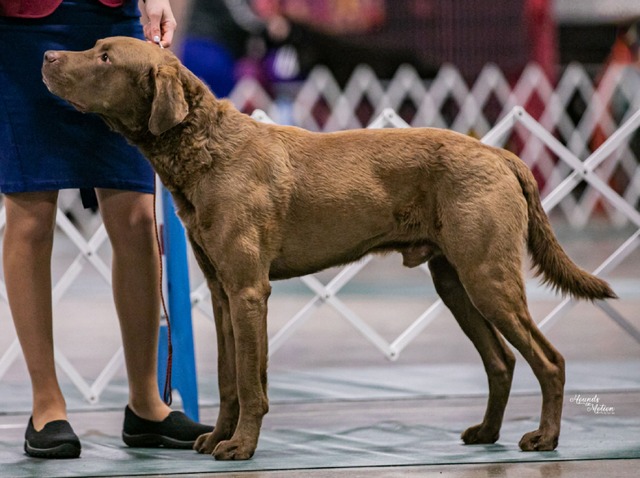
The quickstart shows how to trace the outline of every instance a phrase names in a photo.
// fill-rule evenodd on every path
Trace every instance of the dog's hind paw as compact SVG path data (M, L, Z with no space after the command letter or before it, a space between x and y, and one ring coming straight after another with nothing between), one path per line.
M499 437L499 431L492 431L484 424L479 424L468 428L462 433L461 437L464 443L468 445L477 444L491 444L496 442Z
M535 430L535 431L527 433L523 436L519 443L519 446L522 451L554 451L558 444L558 435L545 433L540 430Z

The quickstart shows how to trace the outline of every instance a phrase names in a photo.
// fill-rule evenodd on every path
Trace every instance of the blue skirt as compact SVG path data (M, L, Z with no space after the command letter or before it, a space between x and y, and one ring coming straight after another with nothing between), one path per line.
M8 193L79 188L86 191L95 188L110 188L151 193L154 189L154 174L147 160L120 135L111 131L97 115L80 113L64 101L49 93L42 81L41 68L44 51L49 50L84 50L92 47L97 39L117 35L143 38L137 1L131 1L119 8L107 8L95 0L65 0L53 14L41 19L21 19L0 17L0 192Z

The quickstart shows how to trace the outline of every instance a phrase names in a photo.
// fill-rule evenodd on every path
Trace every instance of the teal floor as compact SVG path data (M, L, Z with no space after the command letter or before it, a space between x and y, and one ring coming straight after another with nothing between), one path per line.
M482 418L486 389L482 370L475 366L398 366L322 369L315 371L293 371L272 373L270 388L272 404L265 421L257 453L251 461L238 463L220 462L191 451L129 449L119 440L125 387L116 382L99 408L86 405L68 389L70 418L83 443L82 459L61 462L29 459L22 451L22 439L29 410L15 412L17 402L23 402L22 391L1 389L4 411L0 419L0 460L3 477L123 476L236 473L243 472L297 470L302 473L327 469L356 470L361 468L530 463L545 462L571 462L587 460L640 460L640 361L569 364L561 443L555 452L522 453L516 444L522 434L536 428L540 402L534 379L524 367L518 368L500 440L490 446L464 446L459 439L460 432ZM608 410L609 414L597 414L574 401L577 395L596 398ZM201 407L202 421L215 420L216 408L214 400Z

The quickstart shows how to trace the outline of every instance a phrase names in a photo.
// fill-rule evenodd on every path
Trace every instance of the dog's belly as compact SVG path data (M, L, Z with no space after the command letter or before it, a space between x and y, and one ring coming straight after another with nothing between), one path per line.
M440 253L439 247L429 239L419 239L412 238L405 240L391 239L389 234L383 234L371 237L356 244L339 243L335 241L330 241L322 244L322 248L311 236L305 243L300 243L284 245L279 256L272 261L269 274L270 280L279 280L311 274L332 267L354 262L371 253L378 254L384 254L392 252L400 252L403 257L403 264L407 267L415 267L427 261L435 255ZM334 238L339 239L340 235Z
M402 252L405 265L412 267L424 262L433 254L435 241L435 227L430 217L431 201L408 182L401 192L399 201L388 193L386 188L371 180L366 183L367 187L351 182L350 187L340 190L336 185L325 198L318 192L322 187L311 188L311 193L300 193L288 213L280 234L281 240L277 252L271 262L270 275L271 279L282 279L314 273L327 268L357 261L369 253Z
M281 239L276 257L271 261L270 276L273 280L309 274L334 266L356 261L373 249L391 240L395 226L394 221L386 211L377 210L377 214L370 214L371 208L366 206L365 201L360 209L353 207L336 207L325 202L323 207L303 207L290 210L282 230Z
M410 268L415 267L431 259L435 255L440 253L439 248L427 242L419 244L386 245L358 254L354 252L334 257L325 263L314 263L308 262L296 264L291 264L280 258L273 261L269 272L269 280L282 280L311 274L338 265L347 264L355 261L371 253L379 253L398 252L402 254L403 258L403 265Z
M350 263L356 261L366 255L368 251L363 251L361 247L356 249L335 251L333 254L328 254L322 257L317 256L300 258L300 256L293 257L287 256L280 256L273 260L269 272L269 278L272 280L279 280L311 274L335 266Z

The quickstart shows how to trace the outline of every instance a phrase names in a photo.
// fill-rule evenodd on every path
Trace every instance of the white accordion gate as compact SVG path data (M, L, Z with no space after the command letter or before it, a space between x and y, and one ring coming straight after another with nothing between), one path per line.
M627 122L585 161L581 161L520 107L514 107L481 141L492 146L501 146L504 139L519 125L525 128L558 156L573 172L544 198L543 206L547 212L557 206L583 179L611 203L614 208L623 214L639 229L594 271L594 275L605 275L610 272L640 245L640 213L631 206L596 174L595 169L627 140L628 136L640 127L640 111L636 112ZM339 291L370 262L372 257L368 256L358 262L345 266L325 285L313 275L304 276L299 279L316 295L288 321L269 341L270 355L274 354L289 337L306 322L312 312L324 304L330 306L388 358L392 360L397 359L402 350L418 336L445 307L440 299L423 312L415 321L392 342L388 342L338 297ZM640 343L640 332L608 302L598 301L594 304L599 307L617 324ZM392 110L387 108L368 128L409 127L407 123ZM541 329L550 328L576 301L566 298L538 324ZM208 288L203 282L192 294L192 303L203 310L211 318L211 305L206 300ZM252 115L260 121L271 122L270 118L260 109ZM424 264L419 267L428 275L428 268Z
M270 117L285 123L295 116L297 125L313 130L332 130L363 127L357 111L362 102L371 105L371 128L421 126L445 127L481 135L484 143L500 146L513 134L525 143L519 155L544 176L543 203L546 211L558 210L575 229L583 228L601 205L613 228L631 224L635 232L593 272L606 276L640 246L640 214L636 208L640 198L640 169L637 158L630 145L630 138L640 128L640 74L634 69L614 68L607 70L596 88L583 68L577 65L569 66L554 88L536 66L528 67L513 88L495 67L488 65L470 88L455 68L446 65L428 86L410 69L402 68L390 82L383 84L365 67L358 69L342 92L327 70L316 69L294 96L284 96L274 101L255 83L249 81L239 84L230 98L242 110L261 108L267 112L256 111L254 117L267 122ZM394 360L445 308L438 299L395 339L389 343L339 297L339 293L372 259L368 257L344 268L325 285L314 275L299 278L315 295L270 339L270 353L274 354L311 316L314 311L325 304L333 308L386 357ZM106 233L102 225L90 238L85 238L59 209L56 223L77 249L77 256L53 288L53 301L59 303L88 264L96 270L107 286L111 283L110 266L97 252L106 245ZM117 349L96 378L88 381L60 349L56 347L56 363L89 402L95 403L123 363L122 348ZM596 306L640 343L640 331L608 302L596 302ZM212 313L206 284L200 284L191 292L192 305L210 318ZM538 323L541 328L551 328L575 303L567 298ZM0 381L20 355L20 348L16 338L0 358ZM546 105L538 120L527 114L523 108L534 97ZM628 178L626 189L618 193L608 184L617 169ZM575 122L567 110L576 97L585 104L580 120ZM328 111L325 123L319 123L313 112L320 99ZM414 111L410 125L393 111L401 111L410 102ZM598 129L608 139L593 151L590 142ZM500 120L495 124L486 111L497 104ZM623 113L616 118L611 105L622 104ZM4 283L0 280L0 301L7 301ZM571 193L581 184L588 186L579 197ZM4 227L6 218L3 208L0 212L0 233ZM428 276L428 267L420 267Z

